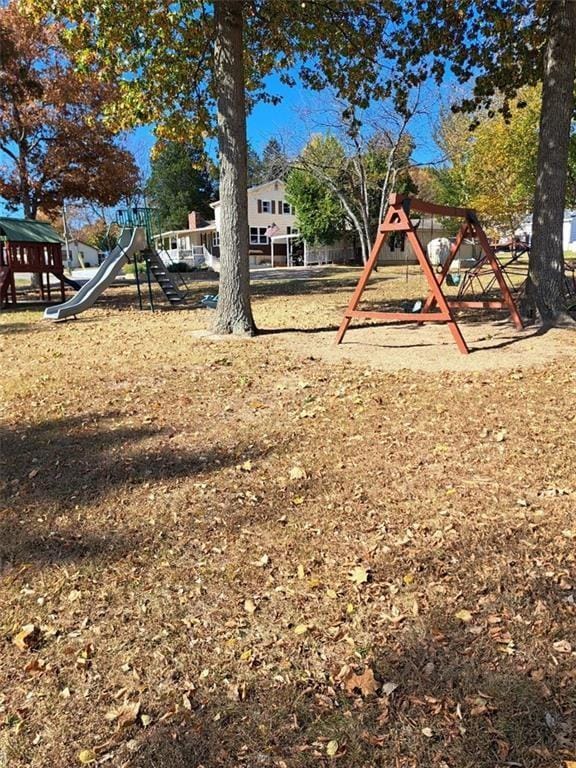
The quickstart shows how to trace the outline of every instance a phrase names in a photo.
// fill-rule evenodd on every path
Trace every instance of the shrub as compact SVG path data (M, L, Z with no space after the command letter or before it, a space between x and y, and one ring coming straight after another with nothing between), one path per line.
M167 270L169 272L186 272L191 271L187 263L182 261L180 262L172 263L168 265Z
M136 267L139 275L146 275L146 264L144 260L140 261L133 261L124 265L122 269L123 274L130 276L136 276Z

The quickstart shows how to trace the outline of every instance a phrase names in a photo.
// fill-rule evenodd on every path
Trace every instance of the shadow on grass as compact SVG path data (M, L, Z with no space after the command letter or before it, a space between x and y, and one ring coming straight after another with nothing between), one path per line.
M454 617L454 606L430 609L413 627L372 627L368 648L355 648L359 673L368 664L379 682L397 685L390 695L347 696L337 678L339 663L327 660L325 676L308 672L307 658L322 656L327 628L319 623L288 662L278 683L278 669L252 676L246 671L246 692L244 701L230 701L226 680L194 695L190 711L140 733L137 749L128 761L127 768L231 768L239 766L275 768L343 765L349 768L446 768L561 768L576 757L576 676L570 654L550 655L553 638L568 636L574 615L565 590L552 579L522 581L526 537L530 535L530 525L522 522L512 529L496 525L487 527L483 544L458 537L402 566L410 572L420 566L431 584L440 584L445 563L460 563L482 586L483 594L494 596L494 611L503 611L504 616L492 615L486 603L469 624ZM554 621L551 635L544 640L524 618L539 613L543 624ZM496 555L509 561L509 570L496 570L486 582L485 567ZM339 742L336 760L326 755L329 741ZM509 626L515 641L507 639Z
M226 682L212 693L197 692L190 711L153 726L139 736L137 749L125 765L129 768L230 768L240 766L271 768L299 768L334 765L334 759L327 755L328 742L336 742L339 763L350 768L440 766L455 768L493 768L497 766L521 766L525 768L557 768L571 756L570 701L574 694L573 681L562 693L562 705L558 707L550 690L527 674L486 658L460 628L440 635L437 630L398 649L383 648L372 664L377 680L398 685L389 696L381 694L363 697L346 695L338 681L307 681L300 684L268 683L245 687L245 701L232 701L225 696Z
M40 325L39 323L31 322L11 322L9 323L2 323L0 326L0 337L25 333L31 333L36 334L47 330L49 325Z
M42 527L37 519L25 521L22 525L16 518L0 521L0 575L6 575L9 579L12 572L17 573L20 564L37 563L41 564L77 562L87 559L120 560L139 547L140 537L135 531L121 534L116 531L97 533L80 532L78 527L56 530L48 530Z
M44 422L29 428L5 427L0 432L0 449L3 504L5 508L0 517L0 558L12 563L29 559L43 560L66 559L133 549L135 542L128 523L122 522L128 541L115 528L114 514L106 524L104 532L93 533L88 520L86 528L72 529L70 520L84 504L94 505L115 490L123 489L125 493L147 482L166 481L211 473L263 455L268 451L251 442L250 446L236 445L233 450L223 447L199 445L195 450L172 447L170 433L152 425L128 426L120 424L125 415L109 413L104 416L87 414ZM138 521L134 521L133 529L138 528Z

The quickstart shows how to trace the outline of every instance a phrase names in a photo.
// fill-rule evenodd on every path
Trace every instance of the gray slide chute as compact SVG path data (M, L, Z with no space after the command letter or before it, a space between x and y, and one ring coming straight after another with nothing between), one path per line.
M135 227L122 230L116 246L100 266L96 274L70 299L62 304L44 309L44 318L51 320L62 320L80 313L91 307L102 293L114 280L127 260L137 252L147 247L146 231L144 227Z

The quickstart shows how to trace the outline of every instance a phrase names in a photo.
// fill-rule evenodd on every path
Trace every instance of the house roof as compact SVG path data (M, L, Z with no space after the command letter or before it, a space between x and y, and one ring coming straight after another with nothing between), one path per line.
M58 233L49 223L27 219L16 219L5 217L0 217L0 232L5 235L8 241L15 242L50 243L62 243L62 239Z
M282 179L276 178L248 188L247 193L257 191L272 184L280 184L284 186L285 182ZM213 209L221 204L220 200L219 200L209 204Z
M155 238L169 236L174 236L190 234L191 233L216 231L216 226L215 222L210 222L204 226L190 229L190 228L179 230L164 231L154 236Z

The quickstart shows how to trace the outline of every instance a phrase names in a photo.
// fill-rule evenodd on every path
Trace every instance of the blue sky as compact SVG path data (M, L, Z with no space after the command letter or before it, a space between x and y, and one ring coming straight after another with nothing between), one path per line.
M312 91L299 84L293 87L289 87L281 83L278 76L268 77L268 92L281 96L283 100L278 104L258 103L248 118L247 125L248 139L252 147L260 154L270 138L276 137L290 154L294 154L302 148L308 135L314 130L315 118L314 112L320 112L323 104L329 101L328 93L321 94ZM417 163L431 162L437 159L438 154L432 137L434 126L437 122L442 103L446 103L448 96L448 86L441 90L433 86L428 86L429 116L420 118L416 118L409 128L416 140L417 146L414 157ZM135 155L140 166L147 172L150 150L155 142L151 128L144 127L133 131L128 140L128 145ZM214 143L211 148L211 154L216 155Z

